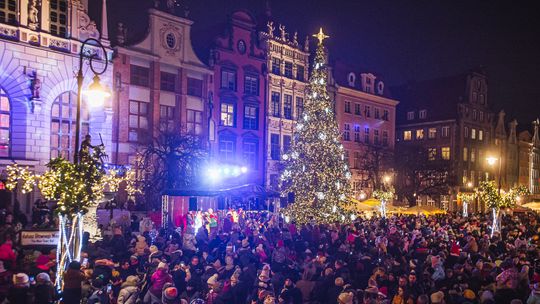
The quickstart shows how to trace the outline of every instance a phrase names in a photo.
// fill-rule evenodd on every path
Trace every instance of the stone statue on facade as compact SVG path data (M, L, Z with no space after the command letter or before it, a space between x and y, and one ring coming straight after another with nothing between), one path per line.
M284 41L286 41L287 37L286 39L287 34L285 30L285 26L280 24L279 27L280 32L281 36L280 38Z
M275 28L272 21L269 21L267 24L267 29L269 37L273 37Z
M116 38L117 42L119 45L123 45L125 43L127 30L124 26L122 22L119 22L117 25L117 31Z
M304 50L305 52L309 52L309 36L306 36L304 44Z
M30 88L32 96L31 97L32 100L40 99L41 80L37 77L37 73L38 72L34 71L29 75L30 77Z
M168 11L169 11L169 13L173 14L175 13L176 1L174 0L167 0L167 3L166 3Z
M37 29L39 25L39 13L37 0L31 0L29 1L28 10L28 27L33 30Z
M298 46L298 33L299 32L295 31L293 37L293 41L292 41L295 46Z

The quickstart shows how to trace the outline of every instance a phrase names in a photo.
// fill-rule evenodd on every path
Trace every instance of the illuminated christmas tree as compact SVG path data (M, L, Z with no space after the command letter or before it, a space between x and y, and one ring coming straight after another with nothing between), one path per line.
M314 36L319 40L312 73L309 83L304 113L298 120L290 152L283 155L285 167L281 177L281 187L283 197L294 192L294 202L285 209L285 215L299 223L304 223L312 221L319 223L344 222L349 221L355 216L346 208L351 192L349 180L351 176L349 169L345 161L343 146L340 141L340 133L333 109L333 103L327 92L327 68L323 40L328 37L321 31Z

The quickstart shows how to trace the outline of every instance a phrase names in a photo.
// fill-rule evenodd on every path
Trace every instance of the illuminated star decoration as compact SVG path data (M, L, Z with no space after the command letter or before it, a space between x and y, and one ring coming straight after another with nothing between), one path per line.
M320 45L321 44L322 44L324 39L329 38L329 36L324 34L323 31L322 27L321 26L319 33L311 35L314 37L318 39Z

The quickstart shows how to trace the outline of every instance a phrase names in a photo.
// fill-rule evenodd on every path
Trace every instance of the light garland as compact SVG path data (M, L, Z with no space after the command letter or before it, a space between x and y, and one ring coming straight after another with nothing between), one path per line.
M467 217L468 215L468 207L469 203L473 201L477 196L477 193L459 192L457 196L458 201L461 201L462 203L462 215L463 217Z

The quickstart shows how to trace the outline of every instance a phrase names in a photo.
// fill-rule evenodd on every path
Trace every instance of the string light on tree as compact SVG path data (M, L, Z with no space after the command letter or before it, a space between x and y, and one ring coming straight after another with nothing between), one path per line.
M314 67L307 90L305 107L302 119L298 122L295 135L291 144L291 157L284 161L286 170L291 173L281 180L282 197L294 192L295 202L285 209L285 214L300 223L314 222L319 223L328 223L351 220L351 212L345 206L352 203L346 198L351 196L350 184L347 180L351 177L348 166L345 165L343 147L340 142L340 131L331 110L333 102L330 98L326 88L327 70L323 40L328 37L321 29L318 34L314 35L319 41L314 61Z

